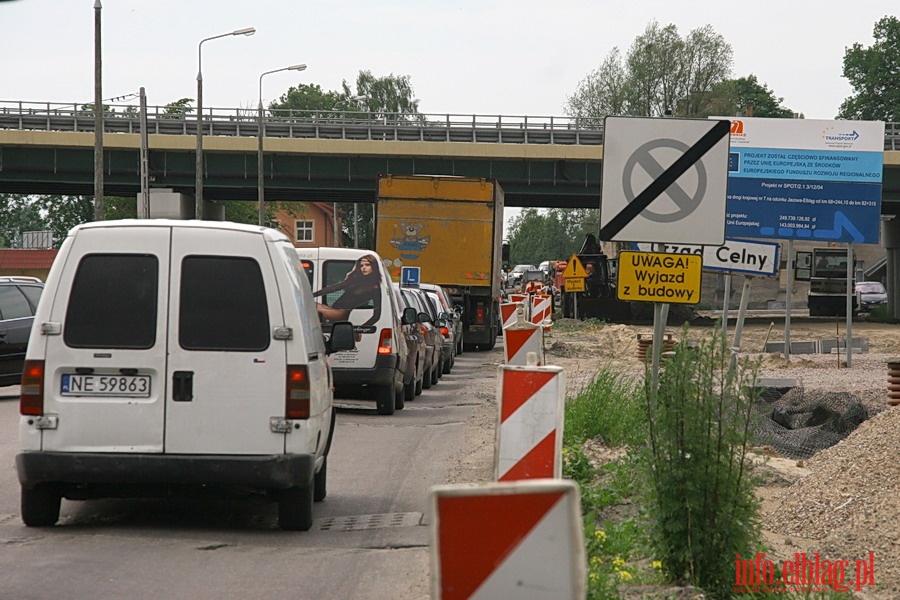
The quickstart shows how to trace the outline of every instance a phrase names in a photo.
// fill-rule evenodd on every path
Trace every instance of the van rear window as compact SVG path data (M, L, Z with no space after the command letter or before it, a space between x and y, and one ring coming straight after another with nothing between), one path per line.
M240 257L205 256L188 256L183 259L181 272L179 322L179 344L187 350L230 351L260 351L268 348L270 341L270 329L265 287L260 267L256 260Z
M91 254L83 257L78 266L73 282L67 308L64 329L64 341L69 347L86 348L105 348L146 349L154 346L157 326L158 273L159 269L157 256L151 255L125 254Z

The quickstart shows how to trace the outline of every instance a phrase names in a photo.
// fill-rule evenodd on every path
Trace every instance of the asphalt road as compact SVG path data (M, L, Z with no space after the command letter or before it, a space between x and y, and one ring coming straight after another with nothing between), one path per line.
M329 462L328 498L315 506L313 530L306 532L287 532L277 529L275 505L242 501L118 499L63 502L60 524L51 528L26 528L19 518L19 488L13 463L17 447L18 402L15 388L0 388L0 574L0 598L89 600L230 599L424 599L430 597L429 488L446 482L450 468L460 459L468 420L480 401L462 392L477 378L494 378L499 352L468 352L458 357L453 372L390 418L374 414L374 404L340 400L336 435Z

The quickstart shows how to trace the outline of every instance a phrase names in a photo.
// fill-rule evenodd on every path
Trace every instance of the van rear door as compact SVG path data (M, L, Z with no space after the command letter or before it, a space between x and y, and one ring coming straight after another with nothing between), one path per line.
M47 321L48 335L41 336L46 361L44 411L58 416L57 427L42 432L42 451L114 452L162 452L166 387L166 305L168 294L169 229L160 227L131 228L83 229L69 240L58 258L65 261L54 296L45 298L52 305Z
M212 229L175 228L173 232L171 269L168 382L171 390L167 398L165 449L166 453L255 454L284 452L284 434L270 431L270 418L285 415L286 342L274 339L272 329L285 324L272 265L262 236L257 233Z

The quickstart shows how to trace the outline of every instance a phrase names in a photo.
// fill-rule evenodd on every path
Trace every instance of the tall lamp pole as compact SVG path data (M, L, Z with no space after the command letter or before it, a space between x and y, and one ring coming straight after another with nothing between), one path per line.
M258 223L260 227L264 226L265 219L264 196L264 179L263 140L264 136L263 127L263 115L264 117L262 86L264 76L270 74L289 70L302 71L307 68L307 64L298 64L262 73L259 78L258 130L258 148L257 157L258 179Z
M198 46L197 102L196 163L195 208L195 219L202 219L203 191L202 126L202 44L207 41L224 37L241 35L248 36L253 35L256 31L254 27L249 27L218 35L203 39Z
M95 124L94 141L94 220L101 220L105 217L104 198L103 145L103 128L102 81L101 26L101 18L102 6L100 0L95 0L94 7L94 25L95 59L94 64L95 68L94 77L95 90L94 109Z

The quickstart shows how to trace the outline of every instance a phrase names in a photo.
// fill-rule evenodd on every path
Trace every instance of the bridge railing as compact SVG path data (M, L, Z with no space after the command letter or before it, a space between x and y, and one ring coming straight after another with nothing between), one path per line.
M559 116L511 116L501 115L376 113L348 110L321 111L276 109L265 111L262 119L263 135L267 137L367 140L583 145L603 145L603 119ZM94 132L94 112L91 104L44 103L17 101L0 101L0 129ZM259 135L260 119L257 110L250 108L205 108L201 120L204 135L254 137ZM197 135L197 113L189 107L148 106L148 130L149 134ZM140 116L136 106L124 104L105 104L103 123L104 131L110 133L140 133ZM885 150L900 150L900 123L885 123Z

